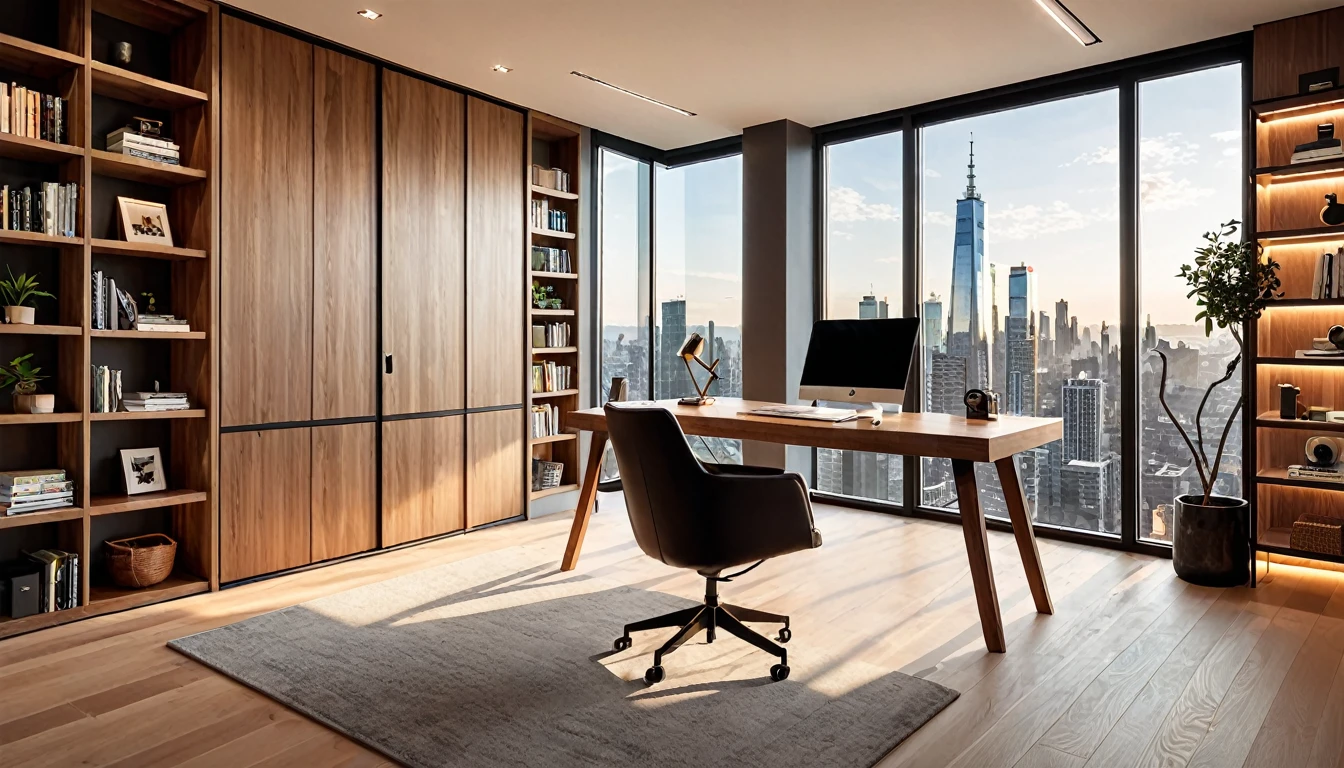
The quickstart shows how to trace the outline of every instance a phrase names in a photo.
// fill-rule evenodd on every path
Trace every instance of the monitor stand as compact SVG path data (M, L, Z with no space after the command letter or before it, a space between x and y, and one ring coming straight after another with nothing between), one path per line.
M870 417L872 426L881 426L883 419L883 407L877 403L868 403L866 409L863 403L813 400L814 407L846 408L854 408L861 416Z

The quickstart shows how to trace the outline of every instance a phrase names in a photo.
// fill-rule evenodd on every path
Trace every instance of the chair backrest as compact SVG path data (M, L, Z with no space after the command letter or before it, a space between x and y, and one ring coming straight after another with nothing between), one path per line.
M637 543L647 555L673 566L700 561L705 542L697 533L701 516L713 511L707 507L706 488L708 474L693 455L680 426L670 412L663 408L606 405L605 410L609 437L619 466L628 514Z

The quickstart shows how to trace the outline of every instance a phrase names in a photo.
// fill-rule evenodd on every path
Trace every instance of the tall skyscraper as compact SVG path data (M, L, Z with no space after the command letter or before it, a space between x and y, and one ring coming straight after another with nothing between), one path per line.
M921 320L923 328L923 340L926 352L944 351L943 304L941 298L935 293L931 292L929 298L923 302L923 314Z
M880 301L876 299L875 295L865 295L859 303L859 319L879 319L888 317L888 304L885 298Z
M1008 274L1008 313L1005 320L1006 352L1006 407L1010 414L1033 416L1037 414L1037 315L1035 305L1035 276L1033 268L1024 264L1011 267Z
M963 197L957 201L951 292L948 311L947 338L947 354L966 359L965 388L992 388L991 364L986 314L990 310L985 260L985 204L975 189L974 156L972 139L967 178L968 184Z
M1146 323L1144 331L1144 342L1143 347L1145 351L1154 349L1157 345L1157 332L1151 321L1151 314L1146 315Z
M655 397L660 398L688 396L696 394L686 369L681 363L678 353L687 336L686 319L686 303L684 298L662 302L661 327L659 331L658 359L656 360L657 382Z
M967 358L940 352L933 352L930 356L926 402L928 411L938 413L951 413L964 412L964 395L969 387L967 383Z
M1102 459L1102 436L1104 416L1104 384L1099 378L1068 379L1062 388L1062 410L1064 433L1064 449L1062 460L1065 464L1077 460L1088 462L1096 462Z
M1067 300L1061 299L1055 303L1055 324L1054 339L1055 353L1061 357L1068 357L1072 352L1072 335L1069 323L1069 309Z

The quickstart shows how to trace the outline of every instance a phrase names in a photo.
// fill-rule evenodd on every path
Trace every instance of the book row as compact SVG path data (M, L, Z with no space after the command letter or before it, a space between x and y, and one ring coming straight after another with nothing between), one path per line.
M534 164L531 170L532 184L537 186L564 192L571 192L570 185L570 174L558 168L545 168Z
M65 124L69 106L68 100L48 94L42 94L14 83L7 85L0 82L0 131L27 138L64 144L66 133Z
M568 216L566 212L551 208L548 200L532 200L530 210L530 223L533 228L546 229L554 231L568 232Z
M75 237L79 206L79 186L75 182L63 184L48 182L41 184L35 191L30 187L14 189L6 185L2 188L3 198L0 202L2 228L6 230L32 232L54 236Z
M40 613L46 613L78 607L80 598L80 559L78 554L56 549L44 549L25 554L17 559L0 565L0 613L13 618L22 618Z
M1312 294L1312 299L1321 299L1344 298L1344 245L1335 252L1325 252L1319 255L1316 262L1314 272Z
M119 288L115 280L99 269L92 276L91 296L92 308L92 326L94 330L131 330L153 332L172 332L181 333L190 332L191 328L187 320L177 318L173 315L154 312L140 312L138 303L130 292ZM153 310L155 301L151 294L141 294L148 299L148 307Z
M533 245L531 249L532 271L563 273L568 274L573 272L569 251L565 249L560 249Z
M531 410L530 433L532 438L539 438L553 436L560 434L560 419L561 413L558 407L548 404L534 405Z
M566 365L561 365L551 361L532 364L532 392L537 393L554 392L567 390L572 388L572 366Z
M122 394L122 378L120 370L111 369L107 366L92 365L91 403L90 408L91 413L113 413L121 410Z
M568 323L549 323L532 326L532 348L549 348L566 347L570 345L570 327Z

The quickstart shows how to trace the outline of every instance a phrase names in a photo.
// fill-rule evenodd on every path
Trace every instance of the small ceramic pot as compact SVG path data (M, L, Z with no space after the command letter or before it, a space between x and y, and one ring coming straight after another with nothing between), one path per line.
M5 306L4 310L6 322L13 324L24 324L31 325L35 324L35 309L31 307L15 306Z
M13 399L14 410L16 414L47 414L54 413L55 403L55 394L36 394L26 395L14 394Z

